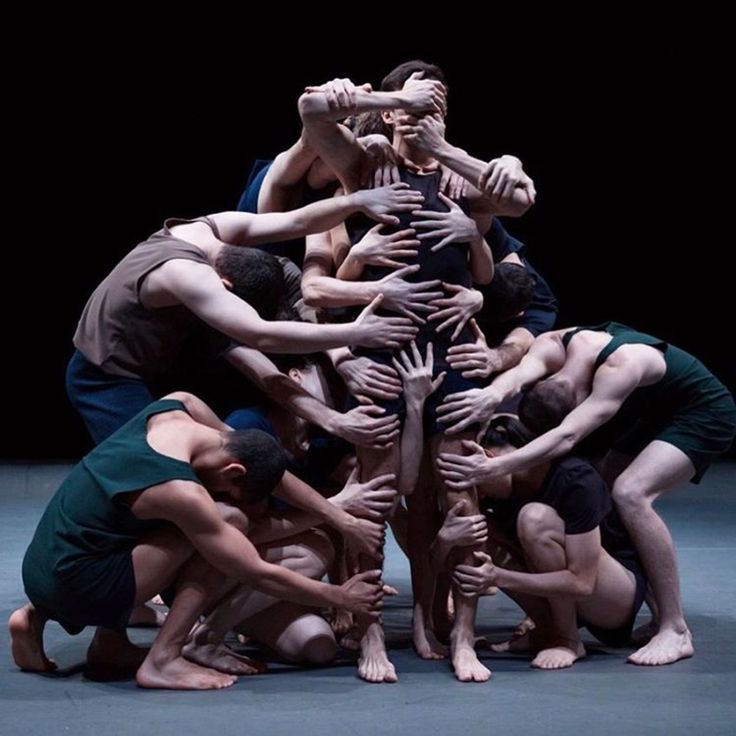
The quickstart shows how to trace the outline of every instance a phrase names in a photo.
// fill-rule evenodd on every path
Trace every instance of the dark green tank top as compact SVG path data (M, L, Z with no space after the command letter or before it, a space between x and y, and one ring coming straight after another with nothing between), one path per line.
M186 409L178 400L161 400L152 403L86 456L73 469L52 498L41 519L26 556L27 569L36 569L38 575L53 574L62 577L74 573L77 561L132 549L142 535L158 522L138 519L119 495L139 491L172 480L188 480L201 483L189 463L166 456L154 450L147 442L147 423L149 418L160 413Z
M596 357L595 369L599 368L620 346L630 344L641 344L653 347L661 351L666 363L666 373L656 384L635 389L622 406L620 412L642 418L656 420L684 410L704 406L730 397L728 390L698 359L686 352L660 339L615 322L608 322L599 325L579 327L566 333L562 339L566 348L574 335L583 330L606 332L613 337Z

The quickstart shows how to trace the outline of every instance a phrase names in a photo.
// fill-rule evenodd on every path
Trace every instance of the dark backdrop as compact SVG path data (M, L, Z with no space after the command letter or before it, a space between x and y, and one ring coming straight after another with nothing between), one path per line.
M440 43L401 42L406 51L392 51L396 38L365 45L346 37L328 51L274 40L267 53L228 43L201 48L193 28L191 38L168 40L161 49L153 36L112 43L109 38L53 45L38 78L14 83L16 136L6 142L21 164L11 183L21 199L17 217L5 218L9 247L4 280L6 425L4 457L77 457L89 447L82 425L67 403L63 379L76 321L89 294L119 258L171 215L190 217L234 207L254 157L271 157L294 140L299 131L296 100L303 86L340 75L375 83L397 62L418 56L444 66L450 82L448 138L485 160L507 151L520 156L536 183L539 202L521 221L506 221L510 230L528 243L530 260L547 278L562 302L560 326L616 319L671 341L697 355L734 391L736 379L731 349L732 281L726 262L733 236L716 228L716 217L730 208L716 175L726 167L722 109L724 93L710 74L717 61L685 54L679 43L620 37L613 43L559 37L553 49L514 38L510 48L498 46L490 37L456 40L463 52L449 51Z

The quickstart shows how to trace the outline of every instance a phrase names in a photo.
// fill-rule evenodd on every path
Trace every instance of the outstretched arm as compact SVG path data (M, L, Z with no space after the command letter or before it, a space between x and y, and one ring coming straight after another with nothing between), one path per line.
M488 163L474 157L463 150L448 143L445 138L445 124L439 116L426 115L419 118L408 116L402 119L396 129L409 142L425 150L447 167L467 180L477 191L485 202L489 215L504 215L518 217L525 213L534 202L536 194L532 180L525 173L518 158L511 156L503 156Z
M264 321L250 305L227 290L214 270L210 266L176 258L160 267L160 286L210 326L238 342L266 352L283 353L302 353L319 351L351 344L373 347L399 347L401 343L413 337L416 332L409 319L401 317L378 317L373 314L380 302L380 297L366 307L355 322L331 325L281 321Z
M234 527L224 521L218 512L214 502L202 486L186 481L171 481L144 491L133 504L133 511L139 518L164 520L172 523L184 533L199 553L214 567L234 579L248 584L281 599L313 606L339 606L350 610L374 613L380 608L381 593L377 574L361 578L356 577L339 587L312 580L278 565L271 564L261 559L252 543Z
M476 423L487 424L498 405L548 374L559 370L565 363L565 350L558 338L559 333L547 333L535 339L528 352L517 366L501 374L488 386L482 389L473 389L447 396L438 409L439 422L447 425L446 432L450 434L459 432Z
M491 477L517 472L569 453L579 441L613 417L627 398L642 380L642 367L636 363L630 361L621 366L602 365L596 372L591 394L556 427L541 435L519 449L490 459L476 443L464 441L464 448L472 453L467 455L441 454L438 463L445 482L454 489L466 488Z
M463 593L467 595L479 595L492 584L507 590L541 597L564 596L582 598L591 595L595 587L601 550L599 527L585 533L565 536L565 548L567 567L562 570L540 573L514 571L494 566L489 556L484 553L476 553L477 566L461 565L455 569L453 576Z
M410 211L423 201L421 195L409 189L407 184L398 183L376 189L357 191L352 194L321 200L291 211L256 214L241 212L222 212L211 216L218 228L222 241L231 245L253 246L281 240L288 240L331 229L356 212L361 212L378 221L387 224L398 224L398 218L390 213Z

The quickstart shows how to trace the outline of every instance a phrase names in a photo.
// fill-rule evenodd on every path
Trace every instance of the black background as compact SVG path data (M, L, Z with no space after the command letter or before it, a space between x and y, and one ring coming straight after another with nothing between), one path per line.
M302 44L242 26L228 29L229 19L147 32L105 29L98 34L44 35L32 49L41 70L11 79L6 89L13 111L5 158L20 163L5 175L20 202L5 218L6 252L3 278L5 422L3 457L77 457L90 446L80 421L67 403L63 378L76 322L91 291L127 250L158 228L166 216L194 216L234 208L254 157L272 157L295 139L299 131L296 101L304 85L343 76L376 84L395 64L415 57L441 64L450 79L448 139L485 159L507 152L519 155L537 185L538 203L521 221L506 221L507 227L528 244L530 261L543 273L561 300L560 326L615 319L666 339L697 355L734 391L736 376L732 355L733 281L730 272L732 189L725 182L728 87L709 30L685 23L678 29L629 23L620 28L587 18L577 19L587 30L548 33L541 43L523 33L525 25L483 26L483 32L445 29L440 21L431 32L392 33L366 16L371 35L306 26Z

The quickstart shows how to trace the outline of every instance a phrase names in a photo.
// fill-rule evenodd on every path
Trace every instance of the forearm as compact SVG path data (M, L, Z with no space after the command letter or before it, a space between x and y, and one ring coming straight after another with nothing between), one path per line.
M349 252L338 269L336 275L338 279L352 281L356 281L360 279L362 275L364 266L362 262Z
M335 123L351 114L355 115L367 112L399 109L406 106L406 100L401 91L385 92L377 91L369 92L357 87L355 94L355 103L354 107L330 108L326 93L319 91L306 93L299 99L299 110L307 132L316 124L327 121Z
M243 330L236 328L226 332L231 338L267 353L302 353L321 352L328 349L345 346L356 342L356 331L354 323L334 324L318 324L288 321L262 321L259 325L251 329Z
M543 597L564 596L579 598L589 595L591 591L582 578L576 575L568 569L550 572L538 573L519 572L496 567L497 576L494 584L510 591Z
M273 495L315 516L319 522L324 523L340 531L354 519L351 515L339 508L308 485L287 471Z
M424 402L407 401L405 422L401 438L401 468L398 491L400 495L409 495L415 490L419 475L423 451L424 440L423 429L423 412Z
M503 475L520 471L567 454L572 451L577 439L560 425L533 440L519 449L494 458L493 462L496 469L493 475Z
M490 248L484 237L480 236L470 242L469 255L469 262L471 274L474 283L482 285L489 284L492 280L494 273L494 263L492 253Z
M496 359L494 362L495 367L495 372L501 373L517 366L523 357L528 351L534 339L531 333L524 328L515 328L499 345L491 349Z
M304 303L309 307L336 308L350 306L368 305L380 292L376 282L346 281L340 278L335 278L327 276L316 276L302 281L302 291Z

